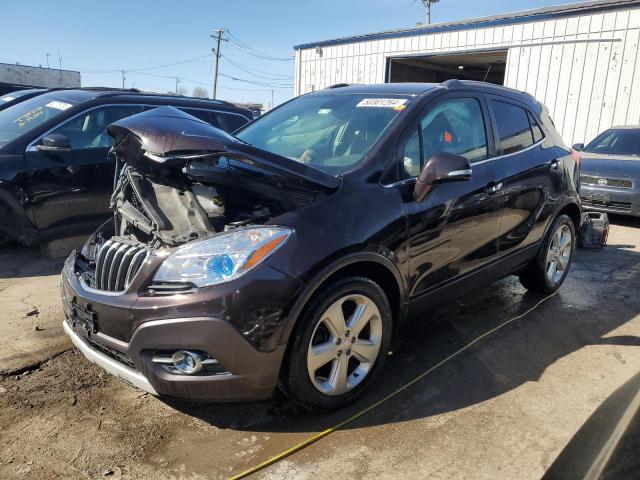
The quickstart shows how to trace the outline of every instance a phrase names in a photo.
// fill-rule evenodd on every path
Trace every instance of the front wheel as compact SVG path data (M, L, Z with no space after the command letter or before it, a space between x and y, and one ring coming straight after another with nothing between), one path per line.
M524 287L530 290L546 294L553 293L562 285L569 271L575 249L575 229L572 219L562 213L554 222L548 233L536 258L519 276Z
M316 297L303 317L293 337L289 353L280 382L281 389L298 404L310 410L324 411L337 409L354 401L372 381L382 366L388 351L392 328L392 315L388 300L382 289L370 279L359 277L350 277L338 281L328 286Z

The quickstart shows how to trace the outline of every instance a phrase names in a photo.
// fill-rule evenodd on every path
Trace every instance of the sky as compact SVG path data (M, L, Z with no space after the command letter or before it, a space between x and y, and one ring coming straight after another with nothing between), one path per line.
M0 62L47 67L47 52L50 67L57 67L61 56L62 68L81 71L82 86L122 87L121 70L125 70L125 87L161 92L175 91L178 76L178 88L191 95L195 86L205 88L211 95L214 59L212 52L215 42L211 35L215 29L224 28L230 32L223 35L217 97L225 100L271 104L272 93L276 105L293 96L293 45L353 35L414 26L425 18L425 9L419 0L268 0L182 0L130 0L84 1L68 0L0 0ZM432 6L432 22L436 23L534 8L568 2L548 0L443 0Z

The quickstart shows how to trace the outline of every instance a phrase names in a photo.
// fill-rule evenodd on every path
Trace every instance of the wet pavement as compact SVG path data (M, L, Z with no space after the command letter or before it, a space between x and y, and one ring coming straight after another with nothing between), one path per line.
M453 355L475 339L540 304L536 309L495 331L452 358L397 395L318 442L255 474L254 478L420 478L540 478L584 422L609 395L640 370L640 223L616 219L607 249L578 252L568 280L558 294L540 303L546 297L528 294L513 277L470 294L413 322L398 334L379 382L356 405L330 415L314 415L298 411L280 395L268 402L230 405L199 405L163 402L125 385L84 361L75 350L61 354L69 345L61 335L39 343L20 343L20 332L14 325L27 324L22 336L37 338L29 317L16 317L26 305L18 297L0 306L12 315L3 315L3 330L9 321L16 340L0 339L0 364L20 350L37 359L60 354L46 363L26 368L21 375L4 375L0 381L0 478L93 478L105 476L112 478L226 478L254 466L361 411ZM29 258L11 270L21 275L17 280L0 268L0 288L24 287L30 291L57 292L57 279L23 270L34 261L25 250L12 255ZM43 294L36 307L57 323L57 300ZM44 353L51 344L57 347Z

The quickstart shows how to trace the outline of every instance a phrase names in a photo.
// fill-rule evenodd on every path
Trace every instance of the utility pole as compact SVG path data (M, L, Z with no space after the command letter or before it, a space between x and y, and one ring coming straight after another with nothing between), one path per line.
M47 65L48 70L50 68L49 59L50 54L48 53L46 53Z
M177 76L175 79L176 84L175 89L177 95L179 92L179 86L180 80Z
M213 79L212 90L212 98L216 100L217 90L217 83L219 67L220 55L220 47L222 39L222 35L226 32L226 29L216 29L211 36L212 38L216 39L216 48L214 49L215 57L215 67Z
M422 0L423 3L426 8L427 12L426 13L426 25L430 25L431 23L431 5L440 1L438 0Z
M62 57L60 53L60 50L58 50L59 69L60 82L60 86L63 87L64 85L63 86L62 67Z
M121 70L122 80L122 88L124 91L125 87L125 81L126 79L125 74L125 70Z

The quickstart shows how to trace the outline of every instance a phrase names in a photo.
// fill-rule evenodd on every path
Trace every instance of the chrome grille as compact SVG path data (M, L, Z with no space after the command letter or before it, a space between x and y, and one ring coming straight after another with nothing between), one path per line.
M590 176L581 176L581 183L584 184L589 185L606 187L623 188L629 189L633 188L633 183L631 180L602 177Z
M96 262L94 288L107 291L115 292L124 291L130 284L141 267L148 254L148 249L143 245L121 238L115 237L105 242L100 248L97 255Z

